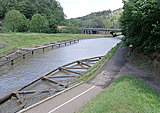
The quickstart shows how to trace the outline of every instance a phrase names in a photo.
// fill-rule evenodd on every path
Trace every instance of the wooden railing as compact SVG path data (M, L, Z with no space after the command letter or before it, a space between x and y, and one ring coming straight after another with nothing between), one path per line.
M17 51L19 49L16 47L13 48L0 53L0 59L4 57Z

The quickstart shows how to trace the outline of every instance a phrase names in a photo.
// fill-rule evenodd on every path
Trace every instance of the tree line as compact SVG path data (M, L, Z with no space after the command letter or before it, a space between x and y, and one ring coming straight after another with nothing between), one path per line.
M19 32L24 32L28 30L29 30L32 32L43 32L50 33L57 32L57 29L53 28L56 26L57 28L57 25L63 25L63 23L65 19L65 15L61 6L60 3L55 0L0 0L0 17L1 21L5 24L3 25L4 29L2 29L7 31L10 30L14 32L16 31Z
M15 32L24 32L28 31L33 32L56 33L56 32L71 33L82 33L82 29L85 28L120 28L120 24L119 19L122 12L122 8L118 9L114 11L108 10L97 12L92 13L88 15L81 17L69 19L65 19L66 15L64 14L63 9L60 4L60 3L55 0L0 0L0 20L1 20L3 24L1 32L6 32L10 31ZM60 25L67 26L61 30L57 29L56 25Z
M124 0L124 6L123 8L124 10L120 19L121 24L122 28L122 32L125 36L124 40L123 38L124 44L126 46L132 45L133 50L141 51L143 52L150 51L148 52L160 51L160 15L160 4L159 0L131 0L127 2Z

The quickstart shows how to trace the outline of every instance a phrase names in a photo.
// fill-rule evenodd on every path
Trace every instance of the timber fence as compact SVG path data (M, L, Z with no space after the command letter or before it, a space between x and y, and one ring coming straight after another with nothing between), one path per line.
M0 99L0 103L3 105L0 108L2 110L1 112L8 110L8 112L15 112L19 111L23 109L25 110L27 108L43 99L51 96L56 95L56 93L64 90L69 87L73 86L73 85L78 83L84 81L84 82L90 78L88 77L92 77L92 76L106 61L111 56L109 52L104 56L100 56L86 59L74 61L74 62L61 66L55 69L40 77L39 77L33 81L22 87L8 95ZM27 90L31 88L35 85L40 84L41 81L46 81L55 85L51 85L47 88L41 89L39 90ZM61 73L62 71L66 73L68 74L66 75L60 75L59 72ZM56 80L54 79L59 79L61 80ZM68 79L63 79L66 78ZM7 107L9 106L10 108Z
M74 43L79 42L79 39L70 39L68 40L64 40L52 42L48 43L49 44L44 43L43 45L34 45L34 47L28 48L18 48L16 47L6 51L0 53L0 67L6 64L11 63L12 66L16 60L21 57L23 59L27 58L27 54L29 57L31 53L32 56L34 53L43 52L48 49L46 48L51 49L55 49L53 48L57 46L60 47L61 45L65 45L66 47L67 43L71 44Z

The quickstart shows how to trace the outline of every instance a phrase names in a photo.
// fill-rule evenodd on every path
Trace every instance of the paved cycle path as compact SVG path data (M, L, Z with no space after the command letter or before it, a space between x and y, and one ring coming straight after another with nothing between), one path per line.
M84 83L58 96L43 103L33 108L26 112L24 113L72 113L74 112L80 107L86 103L94 97L104 89L102 89L96 86L85 84L87 83Z

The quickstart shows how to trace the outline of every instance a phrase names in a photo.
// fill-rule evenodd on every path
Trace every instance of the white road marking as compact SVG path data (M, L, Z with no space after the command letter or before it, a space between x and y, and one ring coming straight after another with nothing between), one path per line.
M64 103L54 109L47 113L51 113L60 108L66 104L74 100L82 95L86 93L90 90L94 88L96 86L94 86L85 91L75 97Z

